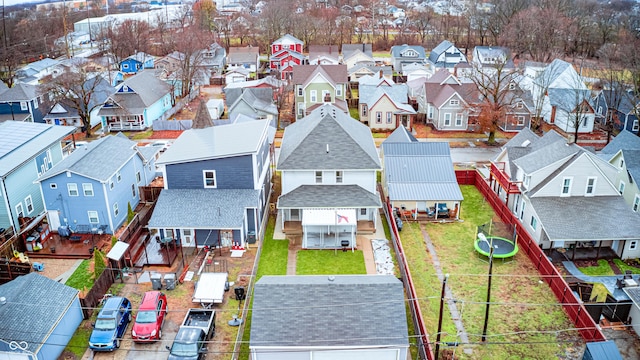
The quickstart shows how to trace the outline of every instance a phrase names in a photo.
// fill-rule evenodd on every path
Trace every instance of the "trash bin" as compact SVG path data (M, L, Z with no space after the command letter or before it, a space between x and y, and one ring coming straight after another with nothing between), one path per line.
M256 235L255 231L249 231L247 234L247 243L250 244L255 244L256 242Z
M176 274L174 273L167 273L169 274L165 274L164 279L165 288L168 290L172 290L175 289L176 283Z
M152 289L155 290L161 290L162 288L162 275L159 273L154 273L150 275L150 279L152 284Z

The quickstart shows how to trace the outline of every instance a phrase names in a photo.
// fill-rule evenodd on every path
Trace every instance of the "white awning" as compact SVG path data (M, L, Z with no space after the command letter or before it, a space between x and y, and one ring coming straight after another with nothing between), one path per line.
M302 226L317 225L352 225L357 225L356 209L303 209Z
M129 247L129 244L121 241L117 241L115 245L112 248L107 255L107 258L117 261L121 260L123 258L122 257Z

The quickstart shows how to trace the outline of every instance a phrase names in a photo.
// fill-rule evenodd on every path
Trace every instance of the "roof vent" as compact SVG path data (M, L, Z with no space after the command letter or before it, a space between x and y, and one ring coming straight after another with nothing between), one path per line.
M335 276L332 275L328 277L328 279L331 283L332 282L335 280Z
M6 297L0 297L0 305L5 305L7 302Z
M329 144L326 144L326 153L329 153Z

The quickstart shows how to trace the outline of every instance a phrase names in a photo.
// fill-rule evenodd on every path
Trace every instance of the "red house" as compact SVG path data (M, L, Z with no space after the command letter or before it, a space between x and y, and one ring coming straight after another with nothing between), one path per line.
M280 71L281 79L286 79L291 77L292 71L292 67L294 66L303 64L305 58L302 52L304 43L300 40L288 34L286 34L271 44L270 69Z

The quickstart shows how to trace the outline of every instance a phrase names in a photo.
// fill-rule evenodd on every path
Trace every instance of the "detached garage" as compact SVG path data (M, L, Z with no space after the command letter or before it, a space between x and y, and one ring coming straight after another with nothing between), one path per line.
M252 360L402 360L407 359L409 343L403 286L398 279L390 275L345 275L323 276L263 276L255 285L251 324L250 348Z

